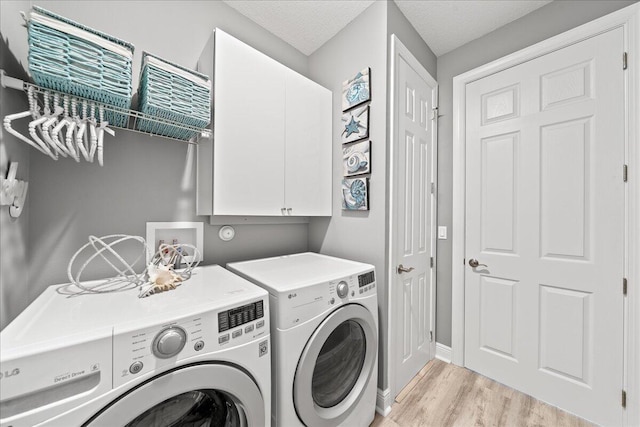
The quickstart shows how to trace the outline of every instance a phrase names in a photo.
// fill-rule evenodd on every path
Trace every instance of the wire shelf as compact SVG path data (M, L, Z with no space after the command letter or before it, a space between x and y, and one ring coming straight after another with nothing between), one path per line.
M110 123L108 127L125 130L147 135L154 137L158 137L190 144L197 144L198 140L203 138L208 139L212 138L212 131L207 128L200 128L166 119L144 114L138 111L111 106L89 99L50 89L45 88L7 76L3 71L1 75L2 81L2 86L25 91L26 92L31 86L35 92L43 95L47 93L52 95L57 94L62 97L67 97L72 98L79 102L85 102L103 108L105 112L110 112L123 115L127 117L127 122L126 126L118 126ZM151 132L138 130L136 127L138 120L145 120L161 126L163 125L176 127L180 129L196 133L197 137L190 140L183 140Z

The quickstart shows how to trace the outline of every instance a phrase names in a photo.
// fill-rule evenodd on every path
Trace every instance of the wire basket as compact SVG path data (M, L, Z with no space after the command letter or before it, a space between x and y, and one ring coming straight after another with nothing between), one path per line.
M144 52L139 89L139 109L143 113L176 123L203 129L210 123L211 115L211 82L207 76ZM141 120L136 123L137 130L149 132L184 140L189 140L196 136L198 132L167 124L160 124L145 120Z
M131 105L132 87L132 64L134 45L100 32L48 11L37 6L33 6L28 23L29 71L37 85L97 101L109 105L129 110ZM129 118L125 115L114 112L107 112L106 120L113 125L125 127Z

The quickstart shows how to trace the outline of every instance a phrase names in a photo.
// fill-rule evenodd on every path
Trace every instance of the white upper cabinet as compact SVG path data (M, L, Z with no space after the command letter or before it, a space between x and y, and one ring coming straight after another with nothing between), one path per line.
M331 216L331 92L220 30L215 30L215 43L209 43L202 55L199 67L202 72L213 72L214 81L213 122L214 137L212 148L205 140L198 150L198 193L197 214L203 215L246 216ZM214 55L209 51L214 46Z

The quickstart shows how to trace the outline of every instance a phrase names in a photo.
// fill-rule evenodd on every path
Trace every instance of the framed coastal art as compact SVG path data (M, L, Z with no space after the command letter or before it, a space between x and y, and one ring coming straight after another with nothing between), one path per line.
M347 112L344 112L342 116L342 131L341 136L343 145L344 144L352 142L369 137L369 105L360 107Z
M362 211L369 211L368 190L368 178L344 178L342 182L342 206L343 210Z
M343 146L343 176L347 177L356 175L367 174L371 172L370 161L370 140L366 140Z
M368 67L357 73L357 74L352 78L343 82L342 97L342 110L346 111L352 108L370 100L371 99L370 78L370 68Z

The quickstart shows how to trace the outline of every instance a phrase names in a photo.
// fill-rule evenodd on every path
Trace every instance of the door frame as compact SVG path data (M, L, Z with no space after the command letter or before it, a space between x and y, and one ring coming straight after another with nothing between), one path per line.
M625 232L626 236L625 245L624 273L629 283L627 296L624 303L624 366L623 381L627 397L627 407L624 413L624 424L629 425L640 425L640 408L631 402L640 402L640 319L640 262L640 211L640 119L640 31L640 2L627 7L457 76L453 80L453 181L452 274L452 363L464 367L465 264L465 160L466 108L465 89L467 84L621 26L624 31L624 51L628 53L628 67L624 76L625 98L625 121L627 125L625 135L625 156L628 167L628 179L625 191ZM619 290L622 292L622 276ZM619 64L622 68L622 57Z
M397 201L398 196L395 190L397 179L396 175L398 168L397 162L399 157L397 152L399 139L397 134L399 105L399 92L397 86L399 59L403 58L425 81L434 86L436 101L438 97L438 86L437 82L401 41L396 35L392 34L389 42L390 50L389 73L389 142L389 197L387 203L388 219L387 228L388 234L387 321L388 328L386 333L387 343L386 348L388 364L387 369L387 387L381 400L385 401L384 407L378 405L385 416L391 409L391 404L400 390L395 390L396 366L396 344L397 336L392 332L396 325L394 320L397 314L397 302L394 298L397 276L394 268L397 264L395 253L396 241L398 237L395 231L395 225ZM430 353L435 355L435 327L436 274L437 258L436 254L437 198L437 169L438 137L437 120L432 120L436 137L433 142L433 155L431 161L432 181L435 187L432 207L432 230L430 243L434 260L434 267L430 270L433 283L433 292L431 296L430 319L434 336L430 346Z

